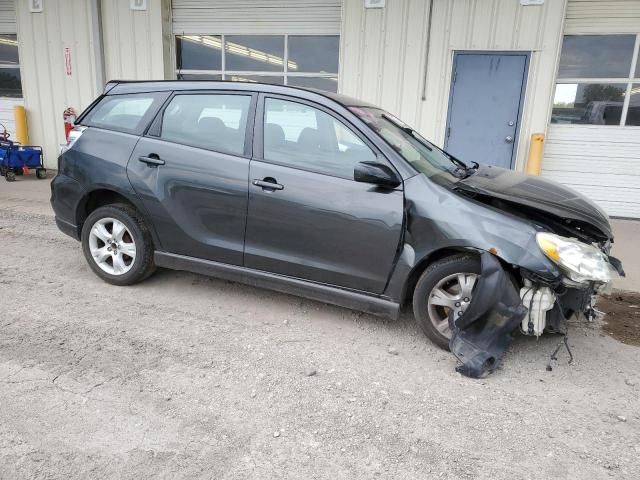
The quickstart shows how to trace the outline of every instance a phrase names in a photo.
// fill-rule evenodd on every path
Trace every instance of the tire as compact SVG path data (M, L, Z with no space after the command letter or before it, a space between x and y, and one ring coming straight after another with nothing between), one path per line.
M107 283L120 286L130 285L140 282L152 274L156 268L153 259L154 248L148 228L137 211L132 206L125 204L113 204L98 208L90 214L84 223L81 238L82 247L85 258L92 270ZM113 238L115 226L123 224L126 230L120 239ZM116 243L117 247L106 251L113 243L108 244L100 239L98 232L107 236L108 240ZM92 253L92 249L100 255L105 261L99 262ZM134 258L128 256L127 252L134 253ZM98 227L92 233L93 226ZM112 230L107 229L111 223ZM133 244L134 250L129 247ZM109 265L109 256L112 257Z
M6 181L11 182L15 181L16 179L16 174L12 170L8 170L7 172L6 170L5 177Z
M460 315L471 302L473 290L481 271L480 257L469 254L459 254L436 261L425 270L417 282L413 295L413 311L417 322L428 338L435 344L445 350L449 350L450 330L445 326L449 323L442 324L442 319L446 319L451 310L438 304L434 305L441 296L432 294L436 293L434 289L438 286L438 291L445 291L448 295L446 299L461 297L453 303L454 314ZM441 326L440 331L435 325ZM468 291L472 293L464 293Z
M42 168L38 168L37 170L36 168L36 177L39 179L46 179L47 175L47 173L46 169Z

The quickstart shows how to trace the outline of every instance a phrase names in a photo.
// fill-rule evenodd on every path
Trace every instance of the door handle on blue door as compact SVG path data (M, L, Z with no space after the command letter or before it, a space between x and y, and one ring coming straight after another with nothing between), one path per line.
M165 161L161 159L160 158L157 154L152 153L147 156L140 156L139 159L140 162L145 163L150 167L156 167L160 165L164 165Z
M262 189L268 191L283 190L284 186L278 183L274 178L270 177L265 177L263 180L255 179L251 182L256 186L262 187Z

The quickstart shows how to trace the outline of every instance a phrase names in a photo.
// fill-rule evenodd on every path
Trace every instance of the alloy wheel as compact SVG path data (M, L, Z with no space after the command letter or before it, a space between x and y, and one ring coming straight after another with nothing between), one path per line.
M448 320L451 311L456 319L462 315L468 307L472 300L473 296L473 291L478 279L479 275L472 273L457 273L445 277L438 282L428 295L428 311L429 319L438 332L446 338L451 338L451 332Z
M136 256L136 246L132 235L123 222L113 218L102 218L95 223L91 229L89 236L89 248L94 261L102 270L111 275L122 275L127 273L131 269L134 264Z

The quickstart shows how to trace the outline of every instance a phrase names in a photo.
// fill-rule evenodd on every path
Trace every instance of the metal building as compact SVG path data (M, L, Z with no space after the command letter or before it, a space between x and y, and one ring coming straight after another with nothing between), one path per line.
M612 216L640 219L640 0L242 0L0 0L0 122L12 130L12 107L23 102L27 110L30 142L44 145L47 166L55 167L58 145L64 141L62 113L67 106L80 111L100 92L107 79L217 79L272 82L337 91L379 104L461 158L522 170L526 167L531 134L546 134L542 174L569 185L598 202Z

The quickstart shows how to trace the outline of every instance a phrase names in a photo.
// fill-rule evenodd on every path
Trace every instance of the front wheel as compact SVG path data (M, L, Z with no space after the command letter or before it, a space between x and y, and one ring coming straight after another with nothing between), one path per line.
M427 268L418 281L413 294L413 305L414 315L419 325L430 340L443 349L448 350L452 332L449 327L449 316L453 314L454 319L462 315L471 302L473 295L481 270L480 257L468 254L460 254L436 261Z
M131 206L124 204L114 204L98 208L90 214L83 225L81 241L84 255L92 270L106 282L116 285L130 285L145 279L154 271L155 267L153 261L153 246L150 234L138 212Z

